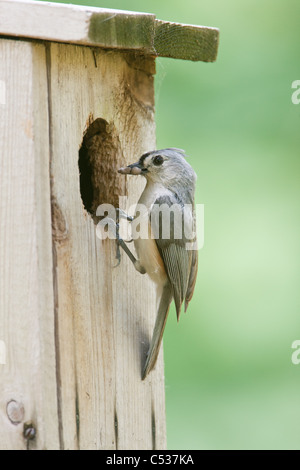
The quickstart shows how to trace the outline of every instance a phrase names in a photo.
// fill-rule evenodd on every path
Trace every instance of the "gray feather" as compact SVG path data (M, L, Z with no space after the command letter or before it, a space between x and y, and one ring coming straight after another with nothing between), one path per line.
M176 205L176 211L180 213L176 219L176 212L172 220L171 216L170 231L168 238L162 238L163 231L162 226L166 221L163 220L163 216L160 212L161 217L154 217L154 208L151 212L151 225L153 233L156 235L156 243L160 254L163 260L166 272L172 287L173 295L176 307L177 319L179 319L182 304L186 296L190 274L192 256L192 252L186 249L186 239L184 233L184 213L185 209L183 205L178 203L178 198L176 194L171 195L160 196L155 202L154 207L161 207L164 203L169 207ZM181 223L182 225L180 232L182 237L176 239L176 224Z
M162 339L171 301L172 301L172 291L171 287L168 283L164 288L162 294L157 315L153 333L152 338L143 372L142 377L143 381L149 373L154 367L158 356Z

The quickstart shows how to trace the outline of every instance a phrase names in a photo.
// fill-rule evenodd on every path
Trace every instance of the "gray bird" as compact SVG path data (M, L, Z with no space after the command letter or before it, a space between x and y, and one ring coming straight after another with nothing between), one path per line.
M138 206L143 205L146 209L149 238L133 238L138 259L134 257L123 240L119 239L119 243L128 255L138 271L147 274L156 283L159 306L152 338L142 376L143 380L154 367L156 363L171 302L174 298L177 315L177 320L179 320L182 304L185 300L185 312L192 297L196 281L198 260L198 254L195 245L196 240L195 231L194 198L196 175L192 168L186 161L184 151L176 148L167 148L167 149L151 151L142 155L138 162L117 170L122 174L143 175L146 179L146 186L138 202ZM164 234L164 218L169 224L169 235ZM169 211L170 216L168 221L165 216ZM163 212L161 208L172 209Z

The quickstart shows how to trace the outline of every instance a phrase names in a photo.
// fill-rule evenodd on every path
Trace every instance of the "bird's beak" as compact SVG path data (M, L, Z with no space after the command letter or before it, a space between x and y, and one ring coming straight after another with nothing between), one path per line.
M133 164L126 166L128 167L123 167L118 170L119 173L123 174L127 174L138 175L142 174L142 168L139 162Z

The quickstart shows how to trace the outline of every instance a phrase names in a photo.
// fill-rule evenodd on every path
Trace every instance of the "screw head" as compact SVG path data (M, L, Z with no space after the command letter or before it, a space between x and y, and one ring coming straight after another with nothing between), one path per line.
M23 434L25 439L28 440L33 440L36 436L36 430L32 423L25 423L24 425L24 429Z

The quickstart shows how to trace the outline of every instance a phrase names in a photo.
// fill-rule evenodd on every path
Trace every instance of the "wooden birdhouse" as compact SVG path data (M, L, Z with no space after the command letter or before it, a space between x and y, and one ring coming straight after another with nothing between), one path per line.
M150 280L136 272L125 257L116 269L116 243L112 240L100 240L96 234L96 208L103 203L118 205L121 197L131 204L136 203L144 185L140 178L125 178L117 173L118 168L136 160L141 154L155 148L154 91L155 58L159 56L190 60L215 61L218 44L218 29L163 22L151 14L21 0L0 0L0 334L0 449L165 449L166 443L163 354L161 350L156 368L145 381L141 381L141 372L156 316L155 292Z

